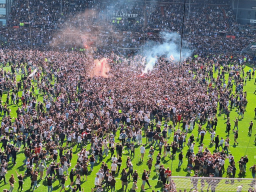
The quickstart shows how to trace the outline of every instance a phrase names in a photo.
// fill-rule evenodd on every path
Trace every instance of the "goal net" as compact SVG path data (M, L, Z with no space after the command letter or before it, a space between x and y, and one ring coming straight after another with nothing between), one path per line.
M174 183L174 185L176 189L175 191L180 192L180 191L184 192L185 191L190 192L188 191L209 192L218 192L235 191L233 192L240 191L245 191L256 192L256 181L255 179L235 178L228 178L208 177L184 177L175 176L171 177L171 179Z

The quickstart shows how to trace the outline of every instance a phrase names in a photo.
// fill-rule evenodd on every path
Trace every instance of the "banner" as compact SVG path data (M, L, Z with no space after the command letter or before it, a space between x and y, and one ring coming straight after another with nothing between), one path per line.
M113 16L116 17L123 17L134 18L138 17L138 14L134 14L122 13L113 13Z

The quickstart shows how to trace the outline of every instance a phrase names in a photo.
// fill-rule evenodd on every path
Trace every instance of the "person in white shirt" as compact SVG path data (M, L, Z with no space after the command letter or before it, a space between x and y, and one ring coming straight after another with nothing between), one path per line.
M202 152L203 150L203 144L201 144L199 148L199 152Z
M111 168L112 174L114 177L117 167L116 161L115 161L111 164Z
M68 145L72 145L71 144L72 137L70 133L67 138L68 144Z
M215 135L216 134L214 130L212 130L211 135L211 143L215 142L214 141Z
M223 149L224 140L222 136L220 142L219 146Z
M100 179L98 174L95 179L95 187L96 187L100 186Z
M243 185L239 185L237 188L237 192L241 192L243 188Z
M144 157L145 151L145 146L143 144L140 149L141 157L140 161L141 160L142 162Z
M101 185L104 178L104 172L101 168L98 173L95 175L99 175L99 184Z
M192 153L194 152L194 147L195 143L192 143L190 147L191 154Z
M112 162L116 162L117 161L117 157L114 155L112 158Z
M79 145L81 147L82 138L80 134L79 134L77 138L77 143L78 143L77 148L77 150Z
M85 149L83 153L86 158L88 158L89 153L90 152Z

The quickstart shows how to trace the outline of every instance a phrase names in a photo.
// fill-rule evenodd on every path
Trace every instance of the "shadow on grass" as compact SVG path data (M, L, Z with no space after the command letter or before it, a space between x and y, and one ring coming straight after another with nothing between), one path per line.
M62 186L58 185L53 187L53 191L54 191L60 188Z
M160 188L164 185L160 182L156 182L158 183L153 187L156 188Z
M179 166L177 169L176 167L176 172L180 172L181 170L181 168Z
M213 146L213 144L211 142L208 146L208 148L212 148Z
M140 166L144 163L141 161L140 161L135 165Z
M239 172L238 177L240 178L245 178L246 177L246 173L244 172L240 174Z
M19 171L19 172L24 171L25 171L25 167L22 165L16 169L20 170Z
M111 161L111 158L108 158L110 159L107 159L106 163L107 161L107 163Z
M168 160L164 159L161 161L165 164L171 160L172 159L166 159Z

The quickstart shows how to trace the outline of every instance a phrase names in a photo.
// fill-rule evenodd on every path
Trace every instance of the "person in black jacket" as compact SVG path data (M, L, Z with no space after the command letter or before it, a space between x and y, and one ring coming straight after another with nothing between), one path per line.
M147 183L150 188L152 186L149 184L148 177L148 173L145 169L142 175L142 182L143 180L141 188L143 192L144 190L145 184Z
M60 141L61 141L61 145L63 145L65 137L65 135L62 131L59 135Z
M215 151L219 150L219 141L220 143L219 139L219 135L218 134L215 138Z
M122 174L121 178L122 184L122 191L125 191L127 190L128 184L128 176L126 170L125 169L123 170L121 176ZM126 186L125 189L126 190L124 190L124 186Z
M179 155L179 162L178 167L180 167L182 165L183 161L183 155L182 150Z
M47 178L48 192L52 192L53 191L52 182L52 177L51 176Z

